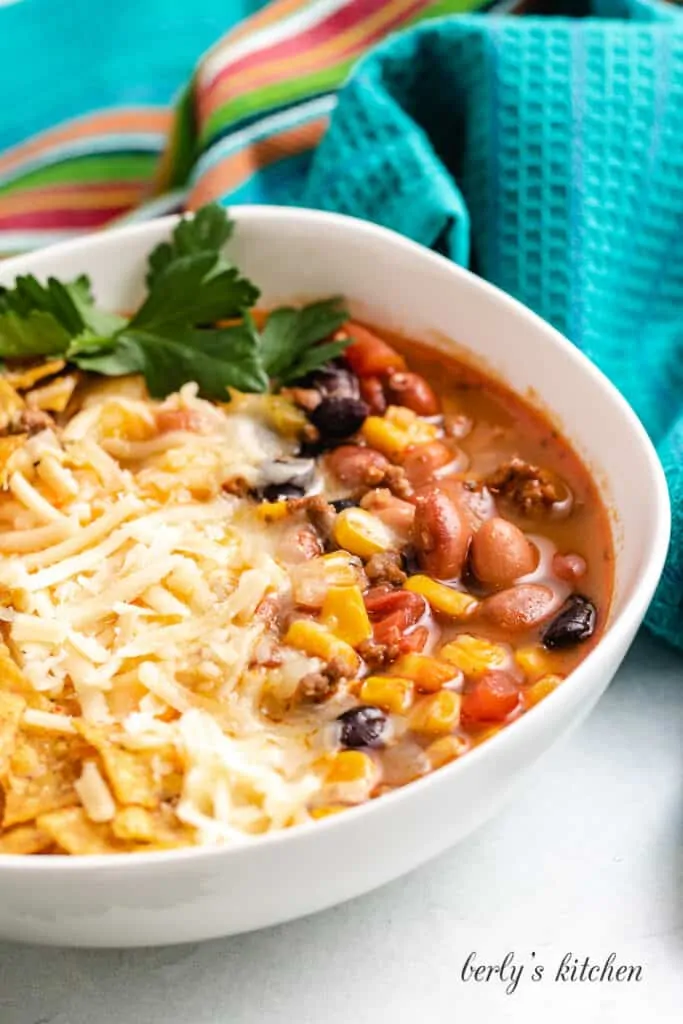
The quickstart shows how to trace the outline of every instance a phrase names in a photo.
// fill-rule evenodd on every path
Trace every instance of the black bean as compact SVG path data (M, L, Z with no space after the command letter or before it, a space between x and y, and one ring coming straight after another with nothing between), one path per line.
M336 719L341 723L341 732L340 737L341 743L345 748L376 747L382 746L382 736L386 723L386 715L378 708L373 706L361 705L345 712Z
M548 649L563 649L585 641L591 637L595 631L597 618L597 612L594 604L587 598L577 594L572 594L565 602L557 615L544 630L542 637L542 645Z
M319 431L322 437L333 439L342 439L347 438L354 434L360 429L368 415L369 411L367 406L362 400L348 397L326 397L309 415L310 420Z
M259 497L263 500L271 502L277 501L289 498L299 498L304 496L306 492L305 487L292 483L274 483L268 485L259 491Z
M360 398L360 392L358 378L348 369L340 365L330 364L323 369L313 371L296 384L308 388L313 388L319 391L322 397L343 397Z
M357 507L359 503L352 499L339 499L330 503L333 507L336 513L338 513L348 508Z

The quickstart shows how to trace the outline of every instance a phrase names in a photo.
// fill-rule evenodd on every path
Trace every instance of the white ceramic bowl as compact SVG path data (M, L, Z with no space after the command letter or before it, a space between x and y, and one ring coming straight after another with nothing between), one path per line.
M256 929L330 907L400 876L457 842L491 816L523 775L553 743L583 720L606 688L626 652L650 602L663 566L669 538L670 514L666 485L658 459L639 421L614 388L569 342L514 300L446 260L394 234L362 221L311 211L241 206L233 211L239 225L229 249L241 268L262 287L265 304L343 293L355 316L418 338L455 339L521 393L537 394L592 470L611 509L617 553L616 586L610 624L604 637L566 684L520 720L458 762L389 795L335 817L228 848L81 858L0 856L0 937L41 943L92 946L129 946L189 942ZM110 309L131 309L140 299L147 253L173 229L174 217L58 246L4 263L0 269L0 284L9 284L20 273L66 277L89 273L99 300Z

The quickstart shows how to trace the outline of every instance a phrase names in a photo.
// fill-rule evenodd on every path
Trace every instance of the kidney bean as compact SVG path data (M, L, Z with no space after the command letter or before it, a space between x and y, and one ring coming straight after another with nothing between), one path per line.
M584 576L587 570L587 566L585 560L580 556L576 554L572 554L562 555L557 553L553 556L552 565L553 573L560 579L567 582L572 583Z
M368 491L361 501L361 507L377 516L382 522L396 533L398 538L406 543L410 538L415 516L415 508L413 504L396 497L387 488L379 488Z
M540 584L520 584L485 598L480 604L479 615L498 627L512 633L526 631L545 621L552 613L555 602L555 596L550 588Z
M459 508L448 495L438 488L434 488L417 500L414 527L414 547L420 566L428 575L441 579L452 579L461 575L471 538L471 531Z
M352 445L342 445L328 455L325 462L327 469L342 483L354 488L365 486L369 487L381 482L390 465L387 459L380 453L371 448Z
M488 673L467 685L462 697L461 710L461 719L464 724L503 721L520 705L520 690L512 676L502 670Z
M451 449L441 441L434 441L410 448L403 457L402 465L408 479L413 486L418 488L432 482L436 471L454 461L454 455Z
M408 408L419 415L428 416L437 415L441 410L441 403L432 388L422 376L413 372L397 372L391 374L385 384L386 393L389 400L392 404L404 406Z
M371 413L382 416L387 408L387 402L381 379L375 376L360 378L360 395L369 407Z
M538 561L538 552L516 525L502 518L496 517L484 522L473 538L470 555L470 563L475 576L483 583L498 587L509 585L516 579L533 571Z
M405 361L399 353L375 334L366 328L354 322L349 322L346 328L348 334L352 339L352 343L344 350L344 355L351 369L361 378L371 376L382 376L392 371L402 371L406 369Z

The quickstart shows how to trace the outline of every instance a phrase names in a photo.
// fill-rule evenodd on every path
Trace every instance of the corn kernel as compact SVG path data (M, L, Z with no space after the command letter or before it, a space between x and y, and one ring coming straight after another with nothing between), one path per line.
M461 696L453 691L447 690L443 690L424 698L415 707L410 717L410 727L413 731L429 735L441 735L449 733L459 725L460 716Z
M391 458L400 455L410 444L407 433L399 427L378 416L369 416L365 421L361 432L368 445L372 448Z
M412 705L414 689L412 681L396 677L369 676L364 681L360 691L360 697L363 702L379 707L390 713L397 714L405 714Z
M396 546L392 532L380 519L363 509L354 507L343 510L336 518L334 528L334 539L339 546L347 551L366 559L377 553L384 552Z
M370 756L360 751L348 750L337 753L332 759L325 782L325 788L329 803L343 802L348 803L359 803L367 799L379 778L378 767Z
M389 405L384 416L385 420L395 426L407 432L410 436L410 445L416 445L426 443L437 438L439 433L438 428L433 424L428 422L412 410L404 406Z
M392 665L390 669L390 674L412 680L415 684L418 690L430 693L439 691L444 685L460 675L459 671L451 664L426 655L415 653L408 653L398 658Z
M371 416L366 419L362 429L362 434L369 446L394 459L411 446L427 443L438 437L438 428L433 424L427 422L406 407L390 406L383 417Z
M469 634L460 634L456 639L441 649L439 656L452 664L456 665L467 677L476 678L483 675L490 670L503 668L509 660L508 651L503 646Z
M274 502L263 502L257 508L256 513L259 519L266 523L272 523L286 518L288 514L288 506L286 501L276 501Z
M346 642L352 647L357 647L365 641L371 638L373 632L359 585L339 586L330 587L325 597L322 609L322 619L325 625L341 640Z
M548 674L539 679L524 692L524 702L526 707L530 708L539 703L552 692L563 682L563 677L556 674Z
M514 660L529 681L534 681L542 676L553 672L557 662L555 657L537 644L518 648L514 653Z
M310 809L309 813L310 817L316 820L322 819L326 817L338 814L347 808L343 805L323 805Z
M459 757L467 751L468 747L467 741L462 737L455 735L446 735L430 743L425 752L430 764L432 770L439 768Z
M424 575L416 575L409 578L405 585L405 589L423 596L434 610L456 618L464 618L473 612L478 603L471 595L455 590Z
M339 660L345 672L350 676L355 675L359 667L359 659L352 647L343 641L339 639L322 624L306 619L294 620L284 637L284 643L296 648L313 657L319 657L326 661Z

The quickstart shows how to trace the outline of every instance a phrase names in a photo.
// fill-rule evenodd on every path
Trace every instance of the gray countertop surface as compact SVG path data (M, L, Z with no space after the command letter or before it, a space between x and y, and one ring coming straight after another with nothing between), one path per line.
M331 911L267 931L203 944L128 951L76 951L0 944L0 1024L328 1024L504 1022L607 1024L638 1021L648 1024L683 1023L683 659L641 635L604 699L579 731L547 756L522 792L502 814L456 848L407 877ZM601 966L612 952L615 965L641 966L640 981L554 980L564 956ZM514 954L514 968L524 967L513 991L509 981L462 979L469 954L476 954L474 965L498 965L507 954ZM534 965L545 967L540 982L532 981Z

